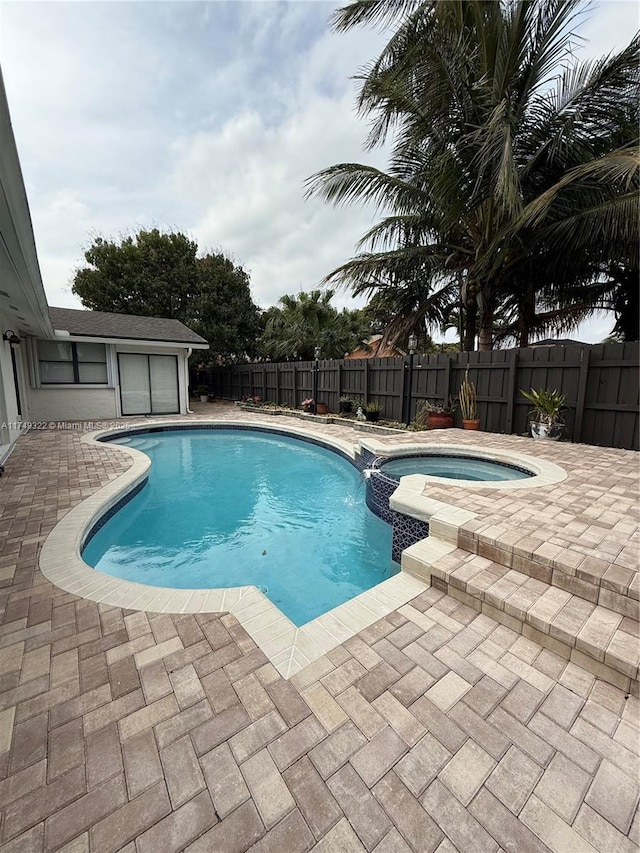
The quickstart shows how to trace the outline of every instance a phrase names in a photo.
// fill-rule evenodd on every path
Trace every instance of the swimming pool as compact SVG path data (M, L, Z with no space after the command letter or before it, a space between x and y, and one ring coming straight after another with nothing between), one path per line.
M298 627L398 572L399 566L391 561L391 527L366 508L362 475L347 459L323 447L287 436L247 430L190 430L166 430L116 439L112 442L139 448L153 460L148 481L128 502L91 533L81 555L89 565L114 576L155 586L187 589L257 585Z
M382 462L379 467L382 472L393 479L398 480L404 475L419 474L469 481L507 481L524 479L534 476L533 472L515 465L468 455L435 454L415 455L395 458Z

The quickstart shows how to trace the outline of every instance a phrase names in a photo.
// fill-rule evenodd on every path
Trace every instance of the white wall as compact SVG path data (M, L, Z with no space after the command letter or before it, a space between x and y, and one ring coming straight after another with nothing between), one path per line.
M8 452L10 446L20 435L21 429L17 425L20 420L17 403L11 356L11 348L9 343L2 340L2 334L9 329L17 330L19 322L6 311L0 311L0 464ZM22 365L24 341L20 346L15 347L20 383L22 391L22 420L27 420L29 412L26 397L26 385Z
M116 393L116 388L86 388L81 386L73 387L65 386L64 388L46 387L29 389L30 409L30 420L38 422L58 421L111 420L117 418Z

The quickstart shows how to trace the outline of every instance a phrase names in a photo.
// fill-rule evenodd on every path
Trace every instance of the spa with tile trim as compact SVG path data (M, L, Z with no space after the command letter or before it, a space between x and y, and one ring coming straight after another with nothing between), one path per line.
M426 587L424 581L403 571L375 585L304 624L297 626L255 584L212 589L175 589L124 580L91 568L80 557L86 540L145 484L151 464L148 455L125 444L110 444L129 456L133 463L125 473L69 512L56 526L43 545L39 567L50 581L71 593L110 605L156 612L186 613L231 611L286 678L386 614L406 604ZM226 422L170 420L133 425L129 433L105 431L84 435L82 442L102 442L122 436L163 431L203 429L246 430L295 438L330 449L366 473L366 504L393 528L393 559L399 563L402 550L430 535L431 545L454 541L459 526L476 517L474 513L427 498L423 493L430 482L446 483L447 479L423 474L402 475L399 482L380 471L388 459L442 453L442 449L423 441L397 446L367 436L351 442L333 436L319 435L304 425L293 427L284 424L276 428L259 420ZM560 467L534 457L477 447L449 445L446 449L447 457L472 457L516 466L531 473L523 479L497 482L452 481L467 488L524 489L560 482L567 475Z

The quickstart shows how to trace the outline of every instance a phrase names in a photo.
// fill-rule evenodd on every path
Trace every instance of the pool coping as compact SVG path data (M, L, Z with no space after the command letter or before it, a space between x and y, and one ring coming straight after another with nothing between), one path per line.
M132 463L127 470L70 510L56 525L43 543L39 563L43 575L57 586L72 594L111 606L162 613L230 612L235 616L283 677L288 678L379 619L404 606L428 587L425 582L403 571L301 626L297 626L256 586L202 589L178 589L150 586L117 578L92 568L83 561L80 554L85 539L97 521L146 479L152 462L142 451L119 444L106 446L128 455ZM131 423L129 430L142 432L159 428L185 427L250 428L311 440L354 460L362 447L379 456L397 456L429 451L427 442L395 446L358 434L353 443L299 425L275 424L271 421L234 419L223 422L214 419L193 421L177 419ZM448 482L443 478L420 475L404 476L390 502L393 509L430 522L430 538L434 547L446 551L457 538L458 527L476 517L475 513L425 497L422 493L429 481ZM480 484L485 488L502 488L526 482L529 488L550 484L566 477L564 470L537 458L498 451L500 457L525 459L540 471L537 476L523 480ZM105 448L104 439L110 435L126 434L128 429L101 429L81 435L81 442ZM471 452L492 459L492 452L475 446L452 445L446 450ZM409 607L409 618L418 619L421 614Z

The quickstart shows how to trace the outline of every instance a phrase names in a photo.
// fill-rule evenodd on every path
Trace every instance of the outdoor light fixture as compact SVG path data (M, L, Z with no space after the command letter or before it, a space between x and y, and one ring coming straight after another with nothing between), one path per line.
M412 333L409 337L408 341L409 353L409 358L408 365L405 361L405 368L408 372L407 386L406 413L405 422L408 427L411 421L413 384L414 362L414 354L418 344L417 336Z
M8 330L3 333L2 340L9 342L10 345L19 345L21 342L21 340L17 334L12 330Z
M314 356L315 362L313 370L313 384L312 397L313 401L312 408L314 416L317 412L318 379L319 369L319 361L321 349L318 345L314 349Z

